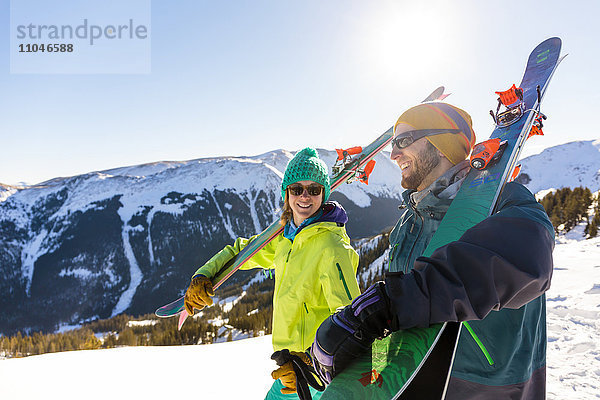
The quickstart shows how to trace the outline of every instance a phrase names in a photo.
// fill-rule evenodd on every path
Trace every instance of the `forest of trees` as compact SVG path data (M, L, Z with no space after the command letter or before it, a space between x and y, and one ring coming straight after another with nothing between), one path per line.
M21 357L53 352L80 350L103 349L124 346L146 346L183 345L212 343L219 337L231 341L234 328L252 336L271 333L272 297L274 282L271 278L264 281L253 284L246 290L246 294L226 313L218 303L203 310L201 316L188 318L180 331L177 330L177 318L160 319L151 314L134 317L122 314L109 319L100 320L84 324L81 328L62 333L44 334L38 332L28 335L0 336L0 357ZM218 294L223 298L241 294L241 288L231 286ZM227 323L222 326L214 325L212 320L223 320Z
M84 324L81 328L62 333L43 334L38 332L28 335L0 336L0 357L20 357L60 351L83 350L129 346L184 345L191 344L212 343L216 340L231 340L235 329L250 336L254 336L271 333L273 279L266 279L248 286L245 295L227 312L218 304L203 310L200 317L188 318L181 331L177 331L177 318L161 319L150 314L137 317L121 315L109 319L96 321ZM546 210L557 233L569 231L582 222L586 224L585 233L588 239L597 236L600 223L600 205L598 194L594 195L589 189L579 187L574 189L566 188L548 194L539 201ZM381 234L373 248L361 252L358 270L359 277L370 268L372 263L383 254L389 246L389 232ZM221 288L218 294L221 299L239 296L242 291L240 284ZM366 279L360 279L359 284L363 291L375 281L383 278L383 271L365 273ZM224 324L213 324L214 320L222 320Z
M370 271L366 279L362 279L363 272L368 270L373 262L382 255L389 246L389 237L390 231L383 233L379 238L376 246L369 250L362 251L360 255L359 264L357 270L357 275L360 277L358 281L361 292L365 291L373 283L384 278L384 271Z
M581 222L586 222L585 233L588 238L596 237L598 233L598 227L600 223L600 207L598 199L598 195L594 196L589 188L578 187L574 189L568 188L557 189L557 191L547 194L540 202L544 207L550 218L556 233L560 233L561 231L568 232Z

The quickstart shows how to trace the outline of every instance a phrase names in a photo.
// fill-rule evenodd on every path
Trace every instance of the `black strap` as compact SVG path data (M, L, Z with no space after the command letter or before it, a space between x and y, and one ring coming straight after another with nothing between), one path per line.
M318 378L317 374L312 365L306 364L299 356L291 354L288 349L283 349L272 354L271 359L275 360L278 366L282 366L288 362L291 362L296 378L296 387L298 396L300 400L313 400L309 389L309 385L318 391L322 391L325 389L325 385Z

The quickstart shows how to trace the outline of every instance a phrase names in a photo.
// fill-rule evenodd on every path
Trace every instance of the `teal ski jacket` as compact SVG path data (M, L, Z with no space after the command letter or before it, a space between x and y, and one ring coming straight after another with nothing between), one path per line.
M386 290L399 328L424 327L444 321L464 321L459 341L446 399L486 400L491 399L545 399L546 357L546 326L545 291L549 288L553 266L554 230L543 208L525 187L516 183L507 183L501 195L494 214L470 229L458 240L438 249L429 257L420 257L438 227L469 169L467 162L456 165L423 192L407 191L403 193L405 210L397 224L390 234L390 260L389 271L386 275Z

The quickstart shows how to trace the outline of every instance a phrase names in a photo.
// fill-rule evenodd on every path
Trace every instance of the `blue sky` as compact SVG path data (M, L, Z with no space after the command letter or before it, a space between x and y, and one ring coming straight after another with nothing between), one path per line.
M549 116L544 135L529 142L525 154L537 153L546 147L574 140L600 139L593 117L600 99L599 80L597 74L600 1L526 1L368 1L350 0L240 1L153 1L151 7L151 73L139 74L10 74L10 0L0 0L0 150L0 182L12 184L19 182L36 183L50 178L161 160L183 160L209 156L254 155L280 148L296 150L305 146L332 148L366 144L393 124L402 111L423 99L432 89L444 84L452 94L447 100L471 113L478 139L486 139L494 128L488 111L496 106L495 90L503 90L520 81L528 53L543 39L558 35L563 41L563 53L570 53L555 75L542 109ZM78 18L78 10L56 10L55 14ZM31 20L44 21L45 15L32 8Z

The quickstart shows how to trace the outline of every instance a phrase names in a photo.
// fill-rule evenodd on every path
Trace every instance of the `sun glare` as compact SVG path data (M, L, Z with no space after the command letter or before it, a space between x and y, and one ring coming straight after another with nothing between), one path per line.
M452 63L459 46L458 39L461 29L456 23L456 19L452 23L454 10L447 2L427 1L418 3L402 1L403 2L387 2L384 7L375 7L372 13L361 20L361 28L357 40L366 62L364 67L380 79L388 80L392 79L400 85L404 82L426 79L440 69L440 64Z

